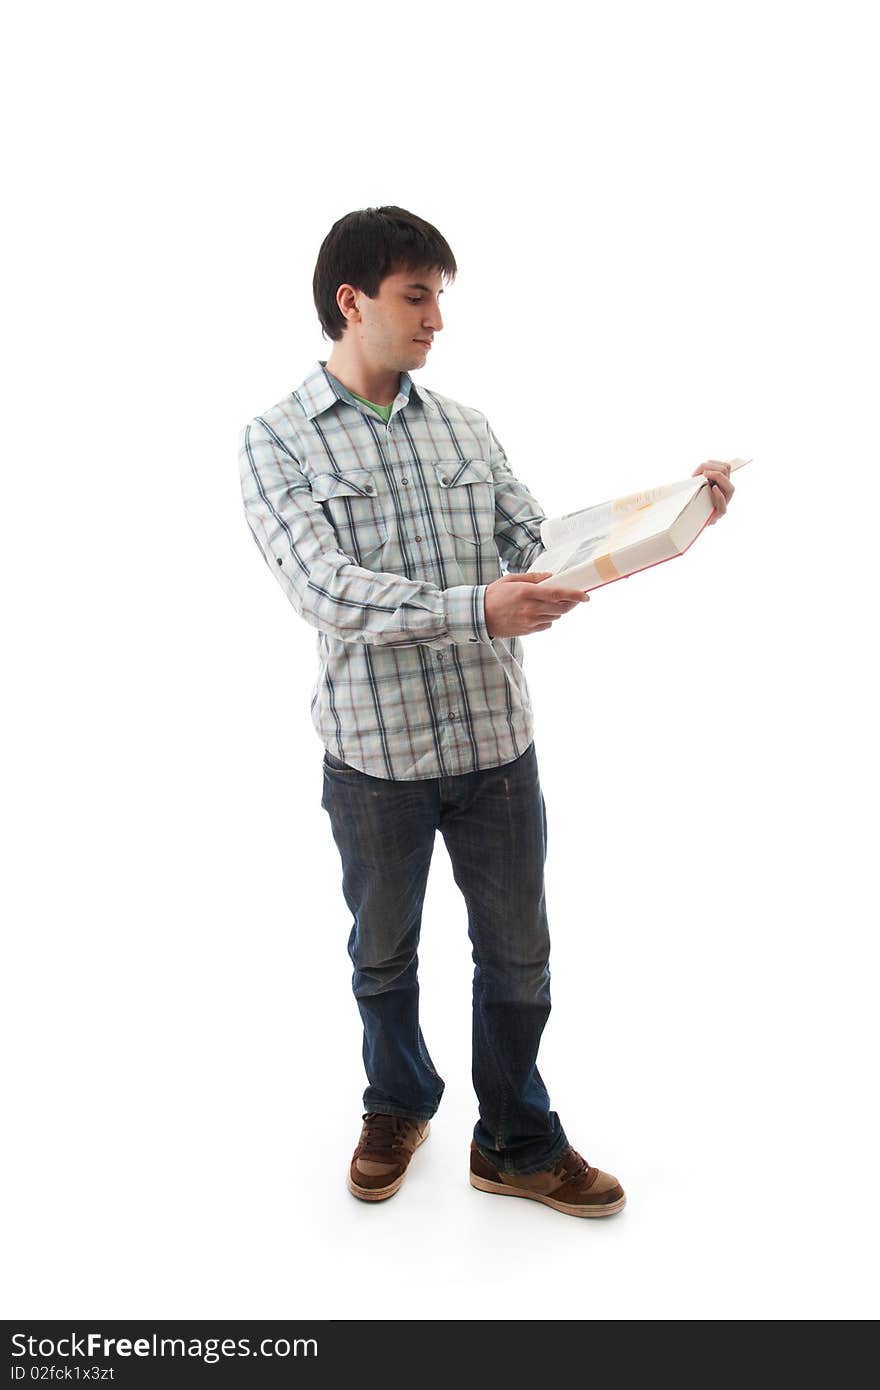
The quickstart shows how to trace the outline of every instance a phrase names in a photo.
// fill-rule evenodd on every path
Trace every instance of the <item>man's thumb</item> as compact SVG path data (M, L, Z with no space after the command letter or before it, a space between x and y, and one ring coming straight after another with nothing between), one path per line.
M538 582L552 575L552 571L544 572L539 572L535 571L512 576L524 582Z

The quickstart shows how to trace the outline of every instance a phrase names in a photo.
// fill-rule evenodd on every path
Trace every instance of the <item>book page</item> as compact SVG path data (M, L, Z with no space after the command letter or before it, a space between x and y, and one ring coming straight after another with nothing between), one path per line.
M631 514L646 514L649 510L658 518L658 529L663 529L674 520L684 506L706 481L703 475L632 494L555 518L545 519L541 526L542 541L546 549L555 548L559 543L576 540L586 541L590 536L609 535L613 526L620 523ZM669 522L662 521L667 516L672 517Z

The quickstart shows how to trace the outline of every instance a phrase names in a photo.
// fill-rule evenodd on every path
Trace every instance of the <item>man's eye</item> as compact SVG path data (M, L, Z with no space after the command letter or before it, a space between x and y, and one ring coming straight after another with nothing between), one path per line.
M421 302L421 297L420 296L416 297L408 297L408 302L412 303Z

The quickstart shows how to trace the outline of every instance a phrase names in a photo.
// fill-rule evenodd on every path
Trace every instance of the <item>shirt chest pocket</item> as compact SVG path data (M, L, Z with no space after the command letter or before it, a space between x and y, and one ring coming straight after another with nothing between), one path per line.
M314 476L311 482L312 496L320 503L337 536L341 548L353 554L358 563L363 563L364 558L380 550L386 544L389 533L389 522L378 491L374 474L368 469L349 469L340 473L321 473Z
M495 515L494 482L490 463L482 458L457 459L434 462L441 515L445 528L455 539L475 547L494 543Z

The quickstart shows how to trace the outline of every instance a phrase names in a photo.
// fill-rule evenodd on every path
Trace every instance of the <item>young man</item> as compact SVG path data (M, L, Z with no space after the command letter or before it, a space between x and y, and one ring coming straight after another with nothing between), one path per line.
M362 1132L349 1167L348 1189L362 1201L384 1201L401 1187L414 1151L426 1138L445 1086L431 1059L419 1022L418 946L424 896L437 828L442 833L467 910L474 965L472 1078L480 1109L470 1149L470 1182L482 1192L529 1197L575 1217L619 1212L627 1200L617 1179L588 1163L570 1144L536 1065L539 1041L550 1010L549 938L543 879L547 834L520 638L548 628L589 596L535 585L547 573L522 573L541 551L539 503L514 474L484 414L415 383L410 373L424 365L443 322L439 300L458 267L438 229L399 207L352 212L335 223L321 247L312 283L317 311L332 350L290 395L244 427L240 442L241 481L247 521L262 554L299 615L318 630L319 671L311 704L312 720L325 748L323 801L341 858L343 894L354 918L348 944L362 1025L366 1079ZM721 465L712 465L719 513L733 490Z

